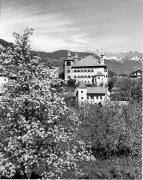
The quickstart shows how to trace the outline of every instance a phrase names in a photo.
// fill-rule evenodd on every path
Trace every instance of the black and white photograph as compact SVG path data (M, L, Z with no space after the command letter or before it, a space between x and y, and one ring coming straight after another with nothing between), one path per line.
M142 93L143 30L143 13L142 9L143 5L143 0L0 0L0 179L115 179L142 180Z

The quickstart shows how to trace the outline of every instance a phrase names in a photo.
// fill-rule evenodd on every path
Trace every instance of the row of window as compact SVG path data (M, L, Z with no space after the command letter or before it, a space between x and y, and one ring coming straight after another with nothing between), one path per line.
M94 99L94 97L96 97L96 99L102 99L102 96L91 96L87 96L87 99ZM82 96L81 99L84 99Z
M96 97L96 99L100 99L98 98L102 99L102 96L91 96L87 96L87 99L91 99L89 98L94 99L94 97Z
M84 69L80 70L74 70L74 72L94 72L94 70L92 69ZM104 69L104 72L107 72L107 69Z
M93 69L90 69L86 70L74 70L74 72L94 72L94 70Z
M83 76L74 76L74 78L93 78L95 76L91 75L85 76L87 75ZM104 75L105 78L107 78L107 75ZM98 79L100 79L100 76L98 76Z
M92 70L74 70L74 72L95 72ZM68 68L67 73L70 73L70 70ZM104 69L104 72L107 72L107 70L105 71Z

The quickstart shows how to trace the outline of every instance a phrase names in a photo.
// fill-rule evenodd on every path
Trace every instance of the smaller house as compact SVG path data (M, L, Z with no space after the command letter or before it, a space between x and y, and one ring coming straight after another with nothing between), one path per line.
M76 96L76 100L78 104L87 103L96 104L94 103L98 104L102 104L103 105L105 101L110 101L110 91L109 93L108 88L102 87L87 87L83 85L81 85L75 89L74 94Z
M130 72L130 77L133 78L142 78L142 71L141 70L137 70L135 71L131 73Z

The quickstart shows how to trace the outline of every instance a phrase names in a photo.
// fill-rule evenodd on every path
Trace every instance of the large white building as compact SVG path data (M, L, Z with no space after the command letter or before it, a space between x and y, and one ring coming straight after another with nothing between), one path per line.
M75 83L82 82L83 82L87 84L95 84L98 86L102 85L103 86L108 83L108 70L107 65L104 64L104 55L101 55L101 56L97 58L98 57L94 55L90 55L86 57L79 59L77 55L77 53L73 58L69 50L68 57L65 59L64 64L64 68L65 80L73 79L77 82Z

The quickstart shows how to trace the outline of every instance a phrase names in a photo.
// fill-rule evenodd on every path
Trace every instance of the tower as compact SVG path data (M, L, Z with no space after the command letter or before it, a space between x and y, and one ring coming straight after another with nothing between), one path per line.
M101 48L100 57L100 62L103 66L104 64L104 54L102 49Z
M79 58L76 52L74 60L75 62L79 61Z
M67 80L71 79L71 76L72 72L71 74L72 68L71 70L74 60L74 59L71 55L70 49L68 52L68 55L64 62L64 68L65 80Z

